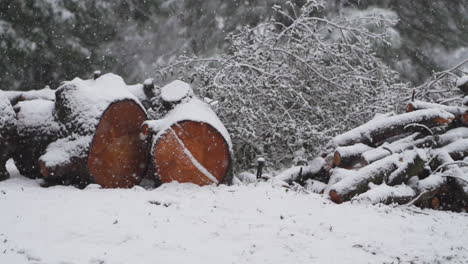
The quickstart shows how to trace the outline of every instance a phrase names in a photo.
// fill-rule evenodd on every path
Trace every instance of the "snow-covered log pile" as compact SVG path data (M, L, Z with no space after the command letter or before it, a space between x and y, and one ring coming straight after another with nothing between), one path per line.
M295 182L305 186L308 190L325 194L336 203L351 201L369 202L374 204L381 203L413 204L417 206L457 211L468 211L468 121L468 109L466 105L450 106L413 100L407 106L407 112L399 115L387 115L375 118L367 123L335 137L331 141L326 152L307 166L293 168L274 177L289 184ZM468 102L467 96L464 102Z
M0 127L3 129L0 129L0 180L3 180L9 177L9 174L5 167L7 161L11 156L14 149L14 145L13 144L16 131L16 124L15 113L8 97L6 93L0 91Z
M56 90L54 105L41 101L44 122L41 123L47 128L38 130L37 135L41 138L52 139L45 149L45 153L39 158L39 165L42 176L47 180L67 183L84 184L91 182L97 183L106 188L119 187L130 187L138 183L146 171L147 157L147 151L145 145L139 138L139 126L147 119L145 110L139 101L128 89L121 77L111 74L105 74L93 80L84 80L77 78L64 84ZM35 117L30 113L24 116L30 119ZM52 110L54 119L49 121ZM29 111L21 105L21 111ZM44 137L50 133L51 137ZM31 127L31 122L26 123Z
M151 172L160 182L169 182L173 181L194 183L199 185L216 184L230 181L228 174L231 166L232 148L230 137L226 129L208 104L195 97L190 85L181 81L175 81L161 88L161 100L168 113L163 119L147 121L142 126L141 133L142 139L148 142L151 146Z

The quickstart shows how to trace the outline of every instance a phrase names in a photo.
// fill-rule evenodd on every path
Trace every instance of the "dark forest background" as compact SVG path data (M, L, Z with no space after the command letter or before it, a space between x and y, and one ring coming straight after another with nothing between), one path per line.
M214 57L223 52L226 46L225 36L245 25L255 26L276 17L272 7L278 5L291 12L304 4L305 0L284 1L280 0L137 0L0 0L0 90L21 90L38 89L48 85L53 88L63 81L77 76L88 77L96 69L122 75L128 83L139 82L153 75L158 67L175 60L177 56L184 52L202 57ZM402 80L418 84L425 80L434 71L440 71L468 57L468 0L453 1L439 0L416 0L412 1L394 0L336 0L327 2L327 15L350 17L369 14L400 20L392 29L392 47L384 46L377 50L378 56L400 73Z

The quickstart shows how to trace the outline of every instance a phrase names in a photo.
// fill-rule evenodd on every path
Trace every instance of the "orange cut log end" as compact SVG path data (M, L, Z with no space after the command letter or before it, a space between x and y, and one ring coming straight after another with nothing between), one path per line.
M207 123L191 121L182 121L171 126L158 140L154 149L154 162L161 181L164 183L175 181L182 183L193 183L199 185L203 185L220 184L228 172L230 164L230 154L228 145L223 137L217 130Z
M329 193L330 198L334 203L341 204L343 201L343 199L335 190L331 190Z
M146 119L146 114L142 108L136 103L129 100L112 103L102 116L97 128L93 141L90 148L89 156L87 161L89 172L95 182L105 188L130 188L139 183L146 170L148 158L147 149L144 142L140 140L139 136L140 132L140 126Z

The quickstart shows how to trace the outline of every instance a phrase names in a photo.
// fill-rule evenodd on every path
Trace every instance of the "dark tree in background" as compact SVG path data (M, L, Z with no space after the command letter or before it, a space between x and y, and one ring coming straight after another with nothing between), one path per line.
M451 1L441 0L415 0L411 1L391 0L338 0L338 9L345 10L349 9L368 10L378 7L395 12L399 20L395 28L399 34L399 45L379 50L379 55L388 63L400 73L403 79L419 84L429 77L433 71L441 71L461 61L468 56L468 19L467 15L468 9L468 0Z
M135 82L154 75L156 66L172 62L182 51L202 57L219 57L227 46L226 37L230 32L239 30L244 25L254 26L272 19L288 24L288 17L276 17L272 7L279 4L292 15L307 1L299 0L137 0L1 0L0 5L0 89L37 89L49 85L55 87L62 81L76 76L87 77L95 69L114 72L124 77L127 82ZM401 73L404 80L420 83L430 75L432 70L439 70L456 63L468 53L468 20L466 16L468 1L424 0L407 1L389 0L336 0L327 2L329 15L353 16L356 12L394 13L401 21L394 27L397 39L392 47L382 46L377 53L390 65Z

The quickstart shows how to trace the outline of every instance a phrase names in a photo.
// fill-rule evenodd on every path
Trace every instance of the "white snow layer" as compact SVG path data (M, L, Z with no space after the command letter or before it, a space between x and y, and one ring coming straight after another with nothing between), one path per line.
M94 135L89 135L87 136L80 136L76 138L70 137L59 139L48 146L46 150L45 154L40 157L41 161L45 162L47 167L51 167L55 166L69 163L73 157L74 158L83 157L88 151L90 145Z
M77 78L65 83L58 89L67 89L67 99L70 103L69 108L74 109L72 119L78 123L83 125L82 130L90 132L94 130L98 123L102 114L112 103L125 100L132 100L144 109L140 102L132 93L128 91L126 84L120 76L110 73L101 76L95 80L84 80Z
M22 101L18 103L15 107L19 107L19 111L17 114L17 132L21 135L29 135L30 132L34 132L41 131L46 133L46 135L56 135L60 129L59 123L55 121L54 115L55 103L52 101L40 99L36 99L29 101Z
M218 131L223 137L228 145L231 152L232 152L232 144L230 136L227 130L210 106L197 98L192 98L186 102L183 102L179 104L166 115L163 119L148 121L145 122L149 128L157 133L153 140L155 142L164 134L168 131L171 126L179 122L186 121L194 121L206 123L210 125Z
M161 88L161 97L163 101L168 102L177 102L187 97L193 96L193 91L189 84L179 80L175 80Z
M422 121L422 120L440 117L446 119L455 119L454 115L443 110L439 109L426 109L422 110L411 112L389 117L388 118L372 120L345 133L339 135L332 139L329 145L333 147L344 146L353 144L361 141L365 139L369 139L370 134L378 130L382 130L386 128L390 128L395 126L399 126L404 123L417 123Z
M234 263L372 263L466 263L468 257L468 214L436 211L403 206L395 207L390 206L346 203L337 205L317 194L299 193L265 183L236 186L207 186L201 187L191 184L170 183L153 190L146 190L138 186L131 189L99 189L94 186L81 190L67 186L41 188L38 181L18 176L10 161L9 168L14 178L0 182L0 206L2 213L0 220L0 263L10 264L44 263L51 264L67 263L84 264L109 263L115 264L136 263L198 263L215 264Z
M352 199L352 202L370 203L373 204L384 203L390 197L394 198L407 197L412 197L416 195L415 191L410 187L406 185L390 186L384 183L379 185L371 184L370 183L371 188L368 191L357 196Z

